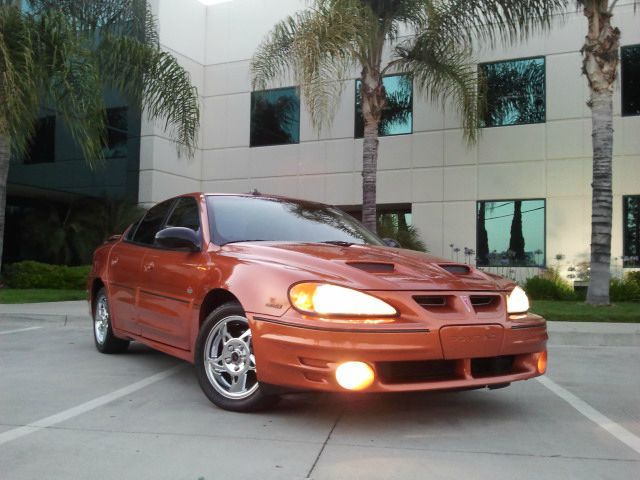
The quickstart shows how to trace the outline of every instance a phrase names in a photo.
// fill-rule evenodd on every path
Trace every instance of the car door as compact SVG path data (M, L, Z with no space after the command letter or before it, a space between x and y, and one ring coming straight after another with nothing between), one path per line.
M203 266L204 253L181 250L162 249L157 247L146 251L142 263L142 269L140 293L138 304L138 313L142 336L187 351L191 344L191 328L193 317L197 312L194 308L194 299L198 290L198 285L202 285L204 273ZM193 229L202 239L202 229L198 204L194 197L179 197L163 227L183 227Z
M124 239L116 244L111 251L109 258L109 271L108 278L110 306L115 327L134 334L140 334L140 328L137 309L144 252L152 247L155 234L163 224L166 217L174 202L173 199L161 203L151 208L140 221L129 230Z
M137 292L137 280L139 276L142 261L141 248L130 242L140 222L136 222L122 241L116 243L111 250L108 261L108 289L112 323L117 328L135 334L140 333L136 320L135 308Z

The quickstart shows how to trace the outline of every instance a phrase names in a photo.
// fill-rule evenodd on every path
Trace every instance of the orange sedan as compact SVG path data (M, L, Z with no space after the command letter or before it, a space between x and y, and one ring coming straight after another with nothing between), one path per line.
M256 410L272 403L279 393L310 390L368 392L388 392L499 387L545 373L547 330L544 318L528 312L529 302L523 290L511 281L447 260L390 246L339 209L317 203L263 195L218 195L194 193L167 200L151 208L142 219L96 250L88 283L96 348L103 353L123 352L133 340L195 364L198 380L207 398L222 408L239 411Z

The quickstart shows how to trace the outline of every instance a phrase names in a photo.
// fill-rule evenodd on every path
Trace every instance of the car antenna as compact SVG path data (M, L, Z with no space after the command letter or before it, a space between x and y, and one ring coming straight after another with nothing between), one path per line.
M251 195L256 196L260 196L261 194L258 190L254 188L254 189L251 193Z

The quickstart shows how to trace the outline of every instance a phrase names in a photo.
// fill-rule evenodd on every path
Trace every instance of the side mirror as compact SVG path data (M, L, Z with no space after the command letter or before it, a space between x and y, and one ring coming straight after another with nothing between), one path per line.
M396 240L391 238L382 238L383 242L388 246L394 248L401 248L401 244Z
M172 249L185 249L193 252L200 251L201 248L199 235L191 229L183 227L168 227L156 233L155 240L157 245L163 248Z

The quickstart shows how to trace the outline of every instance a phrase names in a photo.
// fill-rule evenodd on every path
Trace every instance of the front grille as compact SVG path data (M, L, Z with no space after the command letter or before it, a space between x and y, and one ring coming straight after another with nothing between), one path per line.
M471 303L474 307L479 306L488 306L492 304L493 302L497 300L497 297L495 296L472 295L470 298Z
M514 360L514 356L497 356L499 357L481 358L477 358L471 359L471 373L474 378L480 378L497 376L510 374L512 372Z
M455 378L456 361L452 360L430 360L427 361L380 362L376 364L376 369L381 382L388 384L413 383L448 380Z

